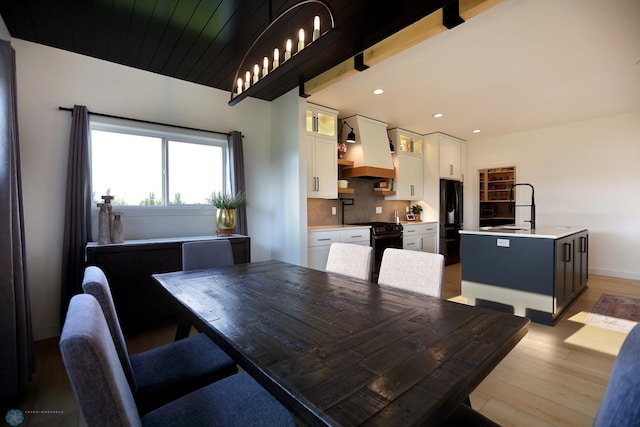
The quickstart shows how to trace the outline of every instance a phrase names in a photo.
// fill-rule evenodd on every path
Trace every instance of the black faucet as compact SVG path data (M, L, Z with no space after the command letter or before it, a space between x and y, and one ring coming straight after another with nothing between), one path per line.
M535 230L535 200L534 195L535 191L533 185L526 183L514 183L510 189L509 200L513 200L513 207L524 206L530 206L531 211L530 220L524 222L530 222L532 230ZM531 195L531 205L516 205L513 199L513 188L519 186L523 185L531 187L532 192Z

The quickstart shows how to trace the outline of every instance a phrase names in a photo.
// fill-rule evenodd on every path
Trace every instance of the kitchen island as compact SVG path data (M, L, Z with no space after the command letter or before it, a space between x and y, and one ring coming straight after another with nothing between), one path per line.
M539 226L532 230L527 226L508 226L484 227L474 230L461 230L462 286L462 295L470 305L479 305L509 312L521 316L525 316L538 323L553 325L569 305L586 289L588 276L588 230L584 227L562 226Z

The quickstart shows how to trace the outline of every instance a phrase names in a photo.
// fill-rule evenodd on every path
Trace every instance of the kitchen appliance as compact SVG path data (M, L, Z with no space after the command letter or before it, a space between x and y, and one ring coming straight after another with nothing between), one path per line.
M372 277L372 282L377 283L383 253L386 248L394 248L403 249L403 225L389 222L369 222L367 223L352 224L355 225L366 225L371 226L370 233L370 243L374 253L374 259Z
M440 181L440 239L439 252L445 257L445 265L454 264L460 262L460 236L459 231L463 226L463 187L461 182L452 180L442 179Z

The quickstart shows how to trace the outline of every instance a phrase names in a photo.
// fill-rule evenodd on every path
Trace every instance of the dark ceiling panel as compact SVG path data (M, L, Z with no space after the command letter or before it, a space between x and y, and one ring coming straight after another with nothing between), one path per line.
M322 44L311 45L312 19L315 14L321 14L322 33L329 28L329 17L323 6L313 2L307 2L288 13L252 48L243 64L242 59L263 30L283 12L299 2L291 0L58 0L54 2L41 0L0 1L0 13L12 37L34 42L228 91L232 90L236 73L239 68L241 77L257 63L261 69L264 56L268 56L271 65L274 47L280 48L281 67L266 78L252 90L250 96L272 100L411 24L454 0L395 0L391 2L373 2L369 0L325 0L335 17L336 28ZM307 50L296 60L283 65L285 39L291 38L296 52L298 28L305 27Z

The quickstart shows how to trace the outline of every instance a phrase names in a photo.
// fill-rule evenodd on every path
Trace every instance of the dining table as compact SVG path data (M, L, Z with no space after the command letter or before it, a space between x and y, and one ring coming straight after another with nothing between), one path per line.
M394 426L437 425L443 423L510 351L528 331L530 319L503 312L477 307L284 262L271 260L210 269L153 274L155 280L199 331L206 334L295 415L302 425L359 426Z

